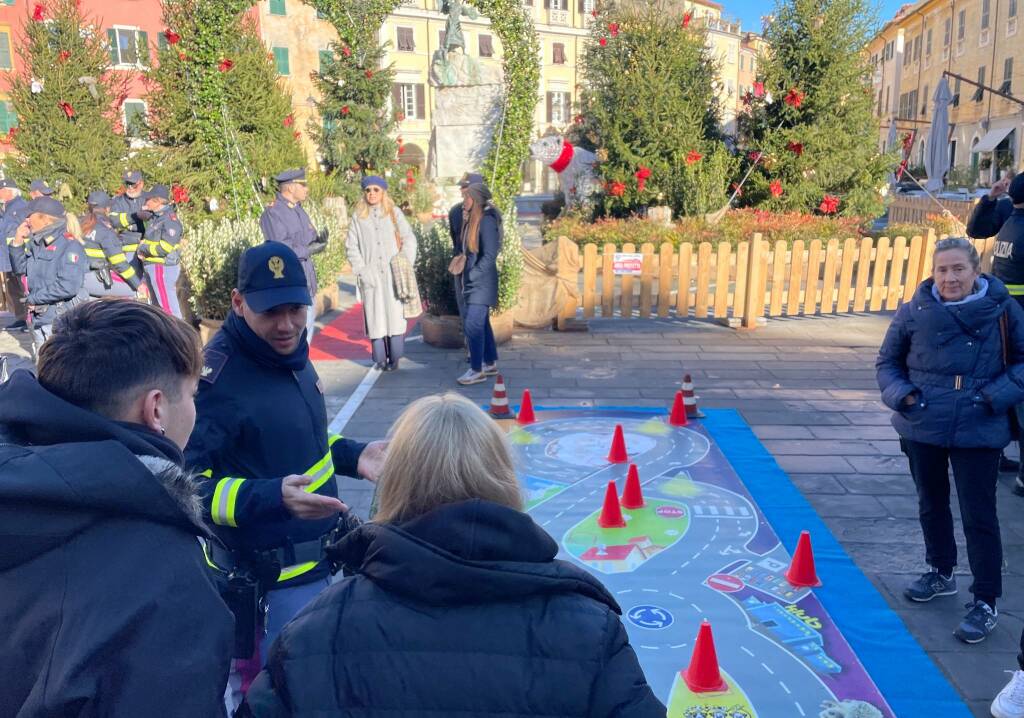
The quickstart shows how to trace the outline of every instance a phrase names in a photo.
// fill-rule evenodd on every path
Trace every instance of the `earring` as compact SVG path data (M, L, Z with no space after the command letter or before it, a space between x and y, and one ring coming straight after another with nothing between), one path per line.
M166 431L165 431L164 427L160 426L162 427L158 427L158 429L161 435L166 435Z

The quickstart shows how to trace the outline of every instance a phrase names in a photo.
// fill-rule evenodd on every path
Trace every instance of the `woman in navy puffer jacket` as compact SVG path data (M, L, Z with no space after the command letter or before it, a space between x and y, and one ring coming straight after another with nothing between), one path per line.
M996 624L995 600L1001 593L1002 552L996 506L996 484L1000 451L1011 439L1011 413L1024 396L1024 311L998 279L979 273L980 260L969 240L957 238L938 241L934 254L933 275L919 286L912 300L902 305L891 323L875 364L883 402L895 412L892 419L915 481L929 569L905 590L905 596L912 601L926 601L957 592L953 570L957 559L950 506L949 465L953 470L966 537L974 598L954 635L971 644L985 639Z
M467 399L451 394L419 399L397 420L379 484L379 508L374 523L364 525L328 549L328 555L356 574L331 586L286 626L271 649L268 663L247 694L249 711L259 718L383 718L500 717L664 718L666 710L649 688L619 617L620 607L597 579L583 569L555 558L559 545L522 510L522 498L505 436L493 421Z

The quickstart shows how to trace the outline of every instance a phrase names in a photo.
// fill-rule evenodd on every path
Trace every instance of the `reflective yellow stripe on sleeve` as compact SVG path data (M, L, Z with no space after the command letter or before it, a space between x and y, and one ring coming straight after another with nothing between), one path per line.
M235 512L238 493L245 479L228 477L218 481L213 496L211 504L211 518L216 525L237 527Z
M130 226L129 215L126 213L117 213L116 216L123 227L127 227Z
M308 492L314 492L330 479L335 474L331 451L329 449L326 455L309 469L306 471L306 475L310 476L313 480L311 484L304 489Z
M124 244L121 249L125 252L129 252L134 254L138 249L139 244Z
M111 263L118 263L125 262L127 258L126 258L125 254L121 253L117 253L112 255L108 258Z
M123 270L124 271L119 272L122 278L126 279L130 279L136 276L135 269L129 266Z
M1010 295L1017 296L1024 295L1024 284L1009 284L1005 284L1005 285Z
M164 240L159 240L159 245L165 252L169 253L175 251L175 245L172 244Z
M94 248L86 247L85 252L86 256L92 258L105 258L105 254L101 248Z
M282 568L278 578L278 582L286 581L290 579L305 573L311 570L317 566L319 562L308 562Z

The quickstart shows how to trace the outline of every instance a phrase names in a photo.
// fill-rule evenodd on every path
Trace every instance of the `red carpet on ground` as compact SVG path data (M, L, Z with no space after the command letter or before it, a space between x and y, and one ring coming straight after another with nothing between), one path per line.
M370 342L366 336L362 303L358 303L343 312L332 321L316 332L310 350L309 358L314 361L329 361L370 359ZM416 325L417 320L411 320L408 324L409 332Z

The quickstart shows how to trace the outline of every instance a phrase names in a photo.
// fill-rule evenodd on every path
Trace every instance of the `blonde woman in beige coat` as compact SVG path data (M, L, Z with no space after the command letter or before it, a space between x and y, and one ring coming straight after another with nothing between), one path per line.
M395 292L395 283L391 268L391 259L399 252L405 255L411 265L415 265L417 245L415 236L405 217L387 194L388 183L379 176L368 176L361 181L363 197L355 208L350 221L346 243L347 257L356 276L363 303L366 334L371 341L372 357L376 368L383 371L395 371L404 352L404 338L407 328L402 302Z

